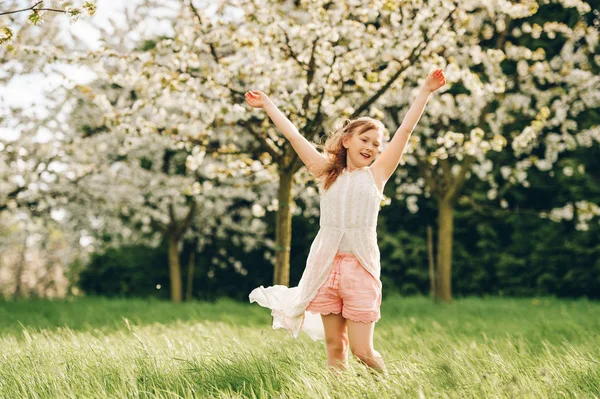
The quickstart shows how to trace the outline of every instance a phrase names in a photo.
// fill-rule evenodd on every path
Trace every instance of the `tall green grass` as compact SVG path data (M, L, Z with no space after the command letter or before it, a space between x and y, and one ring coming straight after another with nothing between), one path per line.
M324 341L314 342L304 334L295 340L281 330L272 330L270 311L255 304L237 303L225 298L213 303L189 303L178 305L156 300L115 300L88 298L60 301L34 301L0 302L0 398L66 398L99 397L147 398L314 398L394 398L398 397L535 398L598 398L600 394L600 303L583 300L476 298L459 299L450 305L435 305L426 298L387 296L382 303L382 318L375 326L375 347L383 356L390 374L383 379L369 372L351 356L349 369L339 377L327 371Z

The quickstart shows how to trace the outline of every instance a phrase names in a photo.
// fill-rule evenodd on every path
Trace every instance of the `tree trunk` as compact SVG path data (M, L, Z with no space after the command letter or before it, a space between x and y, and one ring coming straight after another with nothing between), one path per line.
M289 280L291 232L291 218L290 205L292 198L292 191L293 173L280 170L279 175L280 181L278 191L278 200L279 208L277 212L276 223L276 261L274 273L274 285L280 285L289 286Z
M438 235L437 268L437 292L436 297L449 304L452 300L451 285L451 271L452 257L453 235L453 206L450 200L444 199L438 200Z
M433 255L433 239L432 228L429 224L427 227L427 236L428 258L429 268L430 291L430 295L432 299L436 300L436 290L435 277L436 279L435 272L434 263L435 261Z
M186 293L186 301L191 301L192 299L193 286L194 270L195 263L196 247L193 243L190 247L190 252L188 262L187 282Z
M23 276L25 272L26 264L27 239L26 236L23 241L23 245L20 258L17 269L16 276L16 285L14 294L14 298L17 299L23 297Z
M46 298L54 296L58 296L57 287L56 282L54 278L54 271L57 266L56 260L51 259L46 260L44 268L46 272L42 278L39 284L43 287L43 292L42 296ZM54 295L48 295L52 289Z
M181 268L179 256L178 245L178 239L172 235L168 235L168 259L169 263L170 285L171 300L175 303L180 303L182 300L182 291Z

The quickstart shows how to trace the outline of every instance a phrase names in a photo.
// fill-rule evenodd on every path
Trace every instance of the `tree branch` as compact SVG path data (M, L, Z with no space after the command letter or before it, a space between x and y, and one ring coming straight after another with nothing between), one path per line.
M279 162L283 156L278 150L278 149L272 146L263 135L253 129L251 124L246 121L238 121L238 125L246 128L248 132L258 140L261 144L263 149L269 153L274 160L274 161Z
M466 175L469 170L476 159L474 156L467 155L462 163L461 168L458 175L455 180L455 182L450 188L446 194L452 202L456 202L459 193L462 189L466 182Z
M304 164L299 156L296 155L294 160L290 168L292 174L295 174Z
M298 56L291 47L288 35L284 28L279 25L278 26L283 32L285 39L285 48L289 54L291 58L295 60L301 68L305 70L306 71L308 71L309 67L301 61L299 60Z
M442 169L444 178L444 182L447 187L451 187L454 183L454 177L451 170L450 163L448 158L444 159L439 159L439 163Z
M322 88L320 93L321 95L317 105L317 109L313 117L307 123L302 130L304 134L307 138L312 140L316 131L320 125L323 118L321 111L322 103L324 99L325 95L325 90L326 89ZM334 55L333 60L331 64L329 73L325 79L325 84L326 84L333 71L333 67L336 61L337 55Z
M40 11L47 11L61 13L66 13L66 10L55 9L47 8L34 8L39 5L44 1L39 1L31 7L17 10L11 11L0 12L0 16L18 13L20 12L33 11L35 12Z
M176 224L174 235L178 238L182 236L189 226L193 217L195 216L197 205L197 201L193 198L190 207L184 219L180 222Z
M157 221L153 218L151 218L150 222L153 228L158 231L164 234L165 233L167 232L168 227L164 224L161 222Z
M385 93L398 78L421 54L427 46L428 42L423 40L417 47L413 48L408 57L408 62L406 67L402 67L384 84L380 90L375 93L372 97L368 99L354 111L350 117L350 119L356 118L366 110L380 97ZM441 28L448 20L458 8L455 4L455 7L429 37L434 37ZM396 61L402 65L406 58L403 61L396 59Z
M433 171L427 163L417 157L414 158L417 160L417 166L420 172L421 176L423 176L432 193L437 197L442 197L442 193L440 192L439 187L433 175Z
M197 18L199 23L202 24L202 20L196 8L193 4L193 0L189 0L190 9L191 9L193 13L196 17Z
M170 224L173 225L176 221L176 217L174 209L174 206L172 202L170 202L168 206L168 211L170 220Z
M307 74L307 91L304 97L303 101L303 105L302 112L306 115L305 110L307 110L309 105L310 97L310 92L308 88L312 82L315 74L315 62L316 64L315 55L315 51L319 38L317 37L313 43L311 53L311 57L308 65Z

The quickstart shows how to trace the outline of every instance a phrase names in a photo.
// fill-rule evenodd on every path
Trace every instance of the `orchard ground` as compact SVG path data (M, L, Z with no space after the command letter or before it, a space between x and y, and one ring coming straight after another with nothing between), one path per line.
M350 356L350 368L337 378L327 372L324 341L315 342L303 333L295 340L282 330L272 330L270 311L255 304L238 303L228 299L221 299L213 303L195 302L178 305L158 300L86 298L52 301L38 300L0 301L0 398L109 397L164 398L356 397L381 398L404 397L514 397L543 398L548 397L599 398L600 389L600 303L586 300L560 300L553 298L462 298L449 305L436 304L426 298L389 295L382 302L382 318L375 326L375 347L383 356L390 373L381 380Z

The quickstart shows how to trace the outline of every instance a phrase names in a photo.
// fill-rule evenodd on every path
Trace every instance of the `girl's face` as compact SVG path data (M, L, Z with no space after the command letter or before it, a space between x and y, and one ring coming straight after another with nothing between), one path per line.
M346 165L355 168L363 167L368 165L373 161L380 151L380 147L383 140L383 133L376 129L372 129L360 134L354 133L350 138L345 138L343 144L347 149Z

